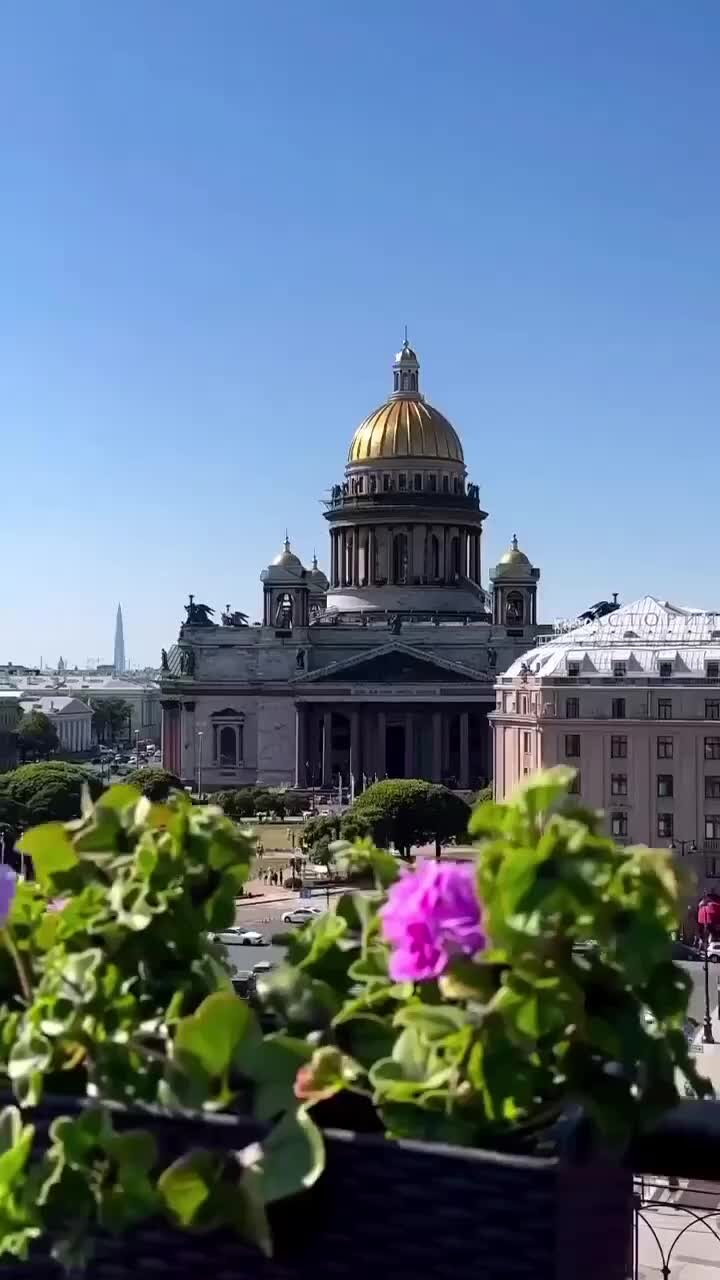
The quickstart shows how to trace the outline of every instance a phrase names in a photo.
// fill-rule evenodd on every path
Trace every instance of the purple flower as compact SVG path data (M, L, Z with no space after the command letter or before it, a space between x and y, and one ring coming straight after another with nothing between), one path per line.
M474 865L470 863L436 863L425 860L416 871L405 873L390 889L387 902L380 912L383 935L393 948L389 964L390 976L396 981L421 981L440 976L455 954L474 955L486 946L486 938L482 928L481 906L476 894Z
M15 894L17 886L17 875L8 865L4 863L0 865L0 926L4 925L8 917Z

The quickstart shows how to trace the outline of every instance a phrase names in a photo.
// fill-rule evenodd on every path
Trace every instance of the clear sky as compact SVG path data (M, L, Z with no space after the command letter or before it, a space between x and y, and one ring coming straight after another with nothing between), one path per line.
M0 661L111 659L116 604L123 601L128 658L152 663L175 637L188 590L202 601L259 615L259 571L280 549L286 524L300 557L328 562L321 497L340 478L353 427L389 392L391 360L406 324L421 358L424 392L456 425L485 509L484 578L513 533L541 571L541 617L570 614L617 589L625 601L646 591L685 604L718 608L720 321L720 10L716 0L415 0L122 0L5 0L0 9L0 483L4 536L0 568Z

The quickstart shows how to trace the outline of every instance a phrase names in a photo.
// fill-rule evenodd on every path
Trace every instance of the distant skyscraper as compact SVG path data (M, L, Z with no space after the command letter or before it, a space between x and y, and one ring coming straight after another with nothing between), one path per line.
M115 637L114 646L114 664L115 673L118 674L125 672L126 666L123 624L122 609L120 604L118 604L116 619Z

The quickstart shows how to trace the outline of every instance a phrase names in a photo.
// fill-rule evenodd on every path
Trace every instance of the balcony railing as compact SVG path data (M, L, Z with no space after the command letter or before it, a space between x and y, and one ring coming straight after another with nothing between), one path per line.
M465 510L480 510L479 498L476 494L435 492L424 490L407 489L402 491L394 490L371 493L341 493L325 500L326 511L335 511L350 508L354 513L378 507L416 507L425 503L437 507Z
M633 1238L633 1255L628 1274L633 1280L646 1280L656 1276L665 1280L680 1280L684 1277L711 1280L720 1269L720 1102L687 1101L668 1114L649 1134L637 1139L630 1147L629 1160L634 1171Z

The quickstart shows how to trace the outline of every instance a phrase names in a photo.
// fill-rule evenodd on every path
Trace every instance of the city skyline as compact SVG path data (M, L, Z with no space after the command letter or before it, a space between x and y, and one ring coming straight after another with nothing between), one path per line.
M542 8L455 0L447 10L419 0L412 16L370 0L360 16L311 0L306 6L217 3L209 16L193 6L160 0L154 6L85 12L72 4L44 13L42 24L17 3L7 9L0 60L6 195L0 214L4 242L12 247L0 309L4 464L19 476L33 457L33 521L27 520L27 484L10 486L5 520L22 531L21 550L3 566L3 660L37 661L38 651L108 658L108 619L121 598L137 664L154 664L180 624L187 595L261 617L260 569L281 550L286 524L298 555L328 570L329 550L320 501L344 469L346 440L385 395L387 362L407 331L421 358L427 397L458 427L488 521L483 539L483 581L514 533L541 570L540 617L569 616L616 591L624 602L647 593L710 609L716 604L698 548L717 535L714 470L718 389L715 335L720 309L714 286L720 194L713 124L720 100L716 72L720 13L706 0L684 11L641 3L629 10L551 0ZM407 101L403 85L433 83L433 94Z

